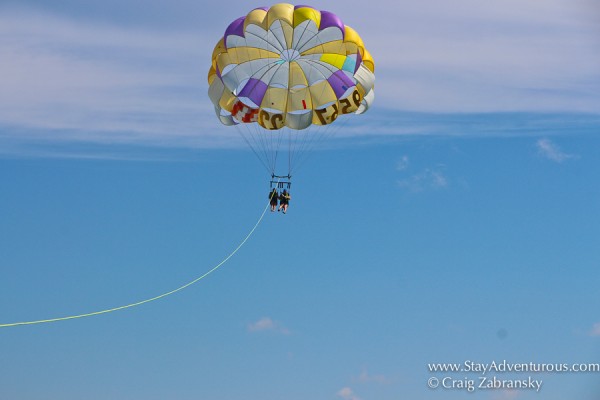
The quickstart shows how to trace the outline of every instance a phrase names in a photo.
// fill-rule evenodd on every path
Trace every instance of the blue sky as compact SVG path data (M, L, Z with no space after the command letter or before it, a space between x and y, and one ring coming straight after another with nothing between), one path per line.
M333 400L450 399L598 399L598 373L532 374L544 382L541 392L430 390L428 363L473 361L483 362L591 363L600 358L599 272L600 262L600 136L600 9L593 1L498 2L491 4L465 0L429 2L317 2L314 7L334 11L361 34L376 61L377 82L375 108L354 119L316 151L295 175L289 215L268 214L250 241L221 270L181 293L137 308L98 317L35 326L0 329L0 398L13 400L64 399L329 399ZM237 134L216 122L207 94L206 74L213 45L229 22L261 4L228 3L94 1L3 1L0 10L0 323L77 314L121 305L163 293L201 275L229 254L253 226L265 206L268 176Z

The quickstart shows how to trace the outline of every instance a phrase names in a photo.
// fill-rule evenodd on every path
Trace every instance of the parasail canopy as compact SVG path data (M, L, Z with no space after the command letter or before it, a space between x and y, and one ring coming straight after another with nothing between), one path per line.
M320 11L308 6L281 3L270 7L257 8L232 22L216 45L212 54L212 62L208 75L209 95L219 120L226 125L253 124L270 131L286 128L298 131L317 125L330 125L342 114L361 114L369 108L374 99L374 62L357 32L343 23L336 14L326 11Z

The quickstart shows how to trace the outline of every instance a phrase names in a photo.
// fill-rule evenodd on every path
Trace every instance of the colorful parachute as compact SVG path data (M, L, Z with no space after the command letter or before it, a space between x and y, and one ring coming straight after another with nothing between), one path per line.
M268 8L256 8L244 17L238 18L228 26L223 37L214 48L211 67L208 74L209 95L219 119L224 125L252 124L260 126L261 135L271 135L265 140L273 142L273 132L264 132L287 128L300 131L315 125L329 125L343 114L361 114L369 108L374 99L374 62L358 34L331 12L316 10L308 6L294 6L290 4L278 4ZM255 143L265 143L264 138L259 138ZM280 138L275 141L279 147Z

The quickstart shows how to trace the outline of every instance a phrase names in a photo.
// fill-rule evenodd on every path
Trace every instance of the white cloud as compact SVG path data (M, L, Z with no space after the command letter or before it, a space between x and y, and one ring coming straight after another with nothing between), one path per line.
M402 3L402 13L383 13L369 23L363 22L360 32L366 31L365 42L374 55L378 74L377 101L395 108L419 111L444 112L544 111L566 111L597 112L600 107L600 54L596 50L598 45L596 25L584 6L570 0L554 0L523 3L517 0L506 0L501 3L460 0L454 1L432 0L425 3Z
M39 13L13 11L0 14L0 120L4 126L15 128L15 135L22 139L106 143L123 143L227 147L227 139L238 140L236 132L220 133L207 97L205 79L210 59L202 59L202 54L210 54L212 43L198 34L183 32L160 32L115 26L96 25Z
M362 383L372 383L370 382L382 384L389 383L389 379L387 378L383 375L375 375L369 374L367 370L363 369L357 380Z
M516 399L520 396L521 392L516 390L507 389L505 390L497 391L494 395L493 400L512 400Z
M535 143L539 153L546 158L555 162L560 163L570 159L576 158L577 156L570 154L565 153L554 143L550 140L545 138L544 139L540 139Z
M590 332L590 335L594 337L600 337L600 322L594 324Z
M520 392L516 390L506 389L504 390L496 391L496 392L492 398L494 400L513 400L517 398L521 395L521 392Z
M335 394L345 400L361 400L353 391L350 387L345 387L341 389Z
M422 171L407 178L396 181L400 187L414 193L421 192L430 189L439 189L446 188L449 184L447 178L439 168L427 168Z
M404 170L408 168L410 163L409 157L407 155L403 155L399 161L397 162L396 169L400 171Z
M290 334L290 330L279 323L274 321L269 317L263 317L258 320L254 322L249 324L247 328L249 332L273 331L278 333L285 334Z

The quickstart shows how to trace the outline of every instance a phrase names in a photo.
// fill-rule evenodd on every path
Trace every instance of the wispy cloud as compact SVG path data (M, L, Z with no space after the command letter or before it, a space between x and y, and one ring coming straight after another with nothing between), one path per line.
M568 154L562 151L559 146L554 143L549 139L544 138L539 140L535 143L539 153L546 158L555 162L560 163L570 159L576 158L577 156L572 154Z
M411 176L397 181L398 186L404 189L414 193L422 192L429 189L433 189L434 190L446 188L449 184L448 180L440 167L434 168L427 168Z
M595 323L590 331L590 336L596 337L600 337L600 322L596 323Z
M274 321L269 317L263 317L258 320L252 323L248 324L247 328L249 332L256 332L271 331L287 335L291 333L289 329L279 323Z
M598 92L600 84L599 74L600 54L593 50L598 46L595 22L585 8L566 1L552 0L542 3L530 2L526 5L518 0L506 0L499 6L491 2L460 0L449 3L442 0L433 0L426 3L404 3L402 14L389 13L371 21L368 26L377 24L377 29L365 29L370 34L365 39L379 63L378 98L386 104L395 104L396 108L433 112L464 111L569 111L596 112L600 107L600 95L592 93L592 88Z
M340 397L345 400L361 400L361 398L356 395L351 388L347 387L345 387L341 389L335 394L339 397Z
M407 155L403 155L397 163L396 165L396 169L400 171L407 169L410 163L409 157Z
M364 368L358 377L358 381L361 383L372 383L385 384L390 382L390 380L385 376L380 374L376 374L374 375L369 373L366 368Z
M521 392L517 390L506 389L506 390L497 391L494 395L493 400L513 400L518 398L521 394Z
M206 94L205 74L198 72L206 70L209 61L202 58L201 54L210 54L212 41L195 34L184 32L154 31L81 22L42 13L12 11L0 15L0 118L4 131L11 130L21 139L28 138L40 141L155 144L172 145L181 142L188 146L198 145L226 147L227 133L221 136L217 125L208 129L208 116L213 117Z

